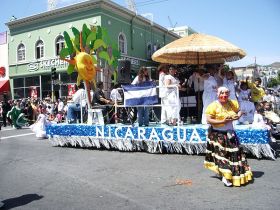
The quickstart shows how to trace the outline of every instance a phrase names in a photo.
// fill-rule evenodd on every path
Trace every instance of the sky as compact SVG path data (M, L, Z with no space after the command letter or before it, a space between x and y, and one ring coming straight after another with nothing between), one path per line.
M162 26L167 28L183 26L188 26L198 32L219 37L243 49L248 55L239 61L227 63L232 67L246 66L255 63L262 65L268 65L274 62L280 62L280 0L134 0L138 15L152 13L154 22ZM1 0L0 25L0 33L8 30L5 24L14 16L18 19L47 11L48 6L47 4L48 0ZM80 2L86 0L57 0L57 7L61 7ZM126 0L114 0L112 1L124 7L127 7Z

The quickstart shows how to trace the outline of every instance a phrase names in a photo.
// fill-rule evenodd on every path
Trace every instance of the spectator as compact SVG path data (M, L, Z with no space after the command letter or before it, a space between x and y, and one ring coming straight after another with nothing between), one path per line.
M247 83L249 88L251 89L252 102L256 103L262 101L265 94L264 90L261 86L261 82L262 82L261 78L256 78L254 83L248 81L249 77L247 77L246 80Z
M9 104L7 98L4 98L4 100L2 104L2 113L3 123L3 127L6 127L7 123L8 120L9 122L9 119L7 119L7 113L11 110L11 106L10 103Z

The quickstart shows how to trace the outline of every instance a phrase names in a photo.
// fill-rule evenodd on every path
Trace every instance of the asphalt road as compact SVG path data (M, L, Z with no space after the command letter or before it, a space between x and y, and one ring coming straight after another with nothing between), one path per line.
M54 210L69 209L125 209L129 210L138 209L280 209L280 196L280 164L279 159L273 160L249 158L249 162L255 177L254 182L244 187L225 187L222 183L211 171L204 169L203 164L204 157L194 155L154 154L135 152L124 152L101 150L53 147L47 140L37 140L29 129L16 130L9 128L3 128L0 132L1 139L0 144L0 199L5 205L3 209L50 209Z

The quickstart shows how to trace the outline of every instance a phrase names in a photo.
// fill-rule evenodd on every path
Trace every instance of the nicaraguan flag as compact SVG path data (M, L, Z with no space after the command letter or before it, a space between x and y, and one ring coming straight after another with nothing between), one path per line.
M157 94L156 87L155 83L151 81L147 81L142 83L134 85L122 85L122 86L124 93L124 106L144 105L149 105L158 103L158 98Z

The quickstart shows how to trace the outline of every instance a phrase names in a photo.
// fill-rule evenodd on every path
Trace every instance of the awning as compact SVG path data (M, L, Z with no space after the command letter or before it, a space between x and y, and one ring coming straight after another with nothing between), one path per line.
M3 80L1 81L0 82L0 94L4 93L5 92L9 92L10 91L10 87L9 80Z

